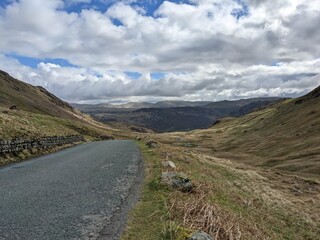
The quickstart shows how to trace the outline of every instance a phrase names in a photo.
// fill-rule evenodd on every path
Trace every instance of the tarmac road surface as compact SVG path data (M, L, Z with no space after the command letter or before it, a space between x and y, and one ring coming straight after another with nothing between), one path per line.
M125 227L127 214L137 200L143 178L143 165L138 148L133 141L102 141L79 145L53 154L0 168L0 239L12 240L17 239L43 240L50 239L54 240L67 239L118 239Z

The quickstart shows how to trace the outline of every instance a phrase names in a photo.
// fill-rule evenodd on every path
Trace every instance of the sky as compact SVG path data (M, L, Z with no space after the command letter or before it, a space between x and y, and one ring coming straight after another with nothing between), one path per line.
M267 96L294 97L303 95L320 84L320 0L177 0L173 1L145 0L45 0L0 0L0 69L6 71L16 78L35 85L41 85L65 101L83 103L176 100L199 100L214 101Z

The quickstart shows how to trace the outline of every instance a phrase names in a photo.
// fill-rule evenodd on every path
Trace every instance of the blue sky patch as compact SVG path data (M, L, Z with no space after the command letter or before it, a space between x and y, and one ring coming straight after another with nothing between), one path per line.
M272 62L271 66L280 66L281 64L281 62L275 60L275 61Z
M12 0L0 0L0 7L4 7L10 4L11 1L12 3Z
M150 74L151 78L155 80L157 80L165 77L165 73L159 72L154 72Z
M63 67L77 67L68 61L64 59L58 58L46 58L42 59L29 57L23 56L13 53L8 53L10 54L5 54L6 57L13 58L19 61L20 63L20 64L33 68L37 68L37 65L42 62L45 63L50 63L62 66Z
M242 8L237 8L232 10L231 15L235 17L238 21L241 18L249 15L249 6L242 0L235 0L241 7Z
M102 0L92 0L92 1L88 3L84 2L74 3L67 3L69 2L65 0L65 9L63 9L69 13L72 12L80 13L82 10L87 9L94 9L96 10L104 13L115 1L107 1L103 2Z
M111 20L113 24L113 25L118 26L124 26L124 25L119 19L113 18Z
M142 75L142 74L138 72L134 72L126 71L125 74L132 79L139 79Z
M70 12L74 12L79 13L84 9L94 9L103 13L107 11L108 8L119 1L115 0L92 0L88 3L85 2L71 3L66 0L65 1L65 8L64 10L70 13ZM149 16L153 16L155 12L164 1L165 0L145 0L141 1L137 1L130 4L130 5L134 7L135 6L142 8L145 10L145 15ZM180 3L190 3L186 0L172 0L169 2Z

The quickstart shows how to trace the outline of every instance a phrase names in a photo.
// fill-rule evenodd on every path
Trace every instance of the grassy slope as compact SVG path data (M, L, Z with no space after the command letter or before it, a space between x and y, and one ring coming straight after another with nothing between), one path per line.
M103 124L93 121L91 117L80 112L74 109L67 103L61 100L41 87L36 87L13 78L5 72L0 71L0 138L31 137L57 135L80 134L93 137L111 132L113 129ZM10 106L16 106L18 110L9 110Z
M273 171L240 163L223 158L218 158L206 153L202 153L190 147L173 146L168 144L160 144L159 148L149 150L141 144L147 167L147 176L141 201L132 213L128 228L122 239L124 240L135 239L174 239L185 240L191 232L201 229L209 233L217 239L258 239L296 239L301 240L310 239L318 239L320 226L319 205L318 201L320 189L318 182L282 172ZM160 173L167 170L162 167L160 163L169 159L174 161L177 167L177 171L186 173L196 186L194 193L182 193L178 191L167 189L159 184Z
M320 204L318 200L320 196L319 156L320 118L320 88L310 94L298 99L284 101L267 108L239 118L228 118L209 129L180 133L156 134L147 136L161 142L160 146L152 151L158 161L173 160L177 166L177 170L186 173L196 185L195 191L189 194L171 190L165 200L167 207L165 231L171 235L158 235L152 239L184 239L191 230L203 230L220 239L319 239L320 233ZM128 231L139 231L139 227L133 223L137 220L134 216ZM151 178L155 179L159 177L160 172L151 172ZM150 218L149 223L152 227L158 220ZM142 232L147 232L151 229L146 227Z
M79 134L84 136L88 140L100 138L102 136L120 134L120 132L101 123L96 122L89 116L81 113L71 107L66 103L47 91L43 88L30 85L13 78L4 72L0 71L0 139L25 138L29 138L59 135L68 135ZM35 149L31 151L25 150L23 154L19 153L0 157L0 165L42 154ZM14 105L18 108L10 111L9 107Z
M164 142L178 144L190 143L198 146L197 149L204 152L211 153L219 157L224 157L238 161L241 161L255 166L270 167L288 171L310 174L320 175L320 163L318 160L320 156L320 147L319 143L320 137L320 97L309 97L312 95L308 95L301 98L283 101L272 106L252 113L240 118L230 118L224 119L218 124L209 129L192 131L187 133L181 133L165 134L160 137Z
M75 114L78 114L69 105L48 92L44 88L36 87L13 78L5 72L0 71L0 105L4 107L9 107L15 104L20 110L24 110L29 112L48 115L57 117L73 119Z

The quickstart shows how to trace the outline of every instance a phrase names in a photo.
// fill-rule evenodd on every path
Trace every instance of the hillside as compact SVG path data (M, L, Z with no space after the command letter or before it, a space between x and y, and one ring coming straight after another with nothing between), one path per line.
M0 71L0 139L36 137L59 135L64 135L79 134L91 138L98 137L110 133L112 129L107 126L93 120L90 116L86 115L75 109L65 102L55 96L42 87L36 87L13 78L5 72Z
M40 86L36 87L21 81L13 78L7 73L0 70L0 106L8 108L12 106L16 106L18 110L22 110L33 113L41 114L68 119L84 119L88 117L75 109L67 103L65 102L46 90L46 89Z
M320 87L306 95L296 99L288 99L284 101L276 103L266 108L238 118L226 118L219 122L209 129L192 131L187 133L177 133L162 135L169 139L175 139L180 136L182 142L188 142L196 145L204 151L208 151L212 152L219 157L224 157L257 166L277 168L283 170L287 170L297 172L315 174L320 175L320 165L318 160L320 156L320 147L319 143L320 137Z
M162 206L169 206L163 212L152 218L153 222L149 223L150 219L145 220L145 214L141 214L139 221L145 224L158 223L158 219L169 219L168 227L162 227L174 239L182 239L192 229L200 229L209 233L217 239L295 239L299 240L312 239L319 239L320 219L319 211L320 181L320 86L306 95L296 99L288 99L274 103L267 107L240 117L230 117L222 119L213 126L207 129L169 133L140 135L141 139L150 139L159 143L154 149L145 149L151 159L157 158L162 161L173 161L178 172L183 172L195 185L195 190L190 194L173 191L167 194L166 190L156 185L160 175L161 171L168 171L167 167L154 163L152 170L159 172L153 174L153 178L150 182L148 190L159 196L167 196ZM144 236L147 232L137 227L137 235Z
M107 123L121 123L133 125L151 129L158 132L183 131L204 128L208 128L220 118L228 116L240 116L279 100L279 98L258 98L254 99L246 99L234 101L209 102L168 101L164 101L152 104L150 107L138 109L132 108L111 108L109 104L107 109L104 105L94 105L90 107L89 105L73 105L76 107L92 116L100 121Z

